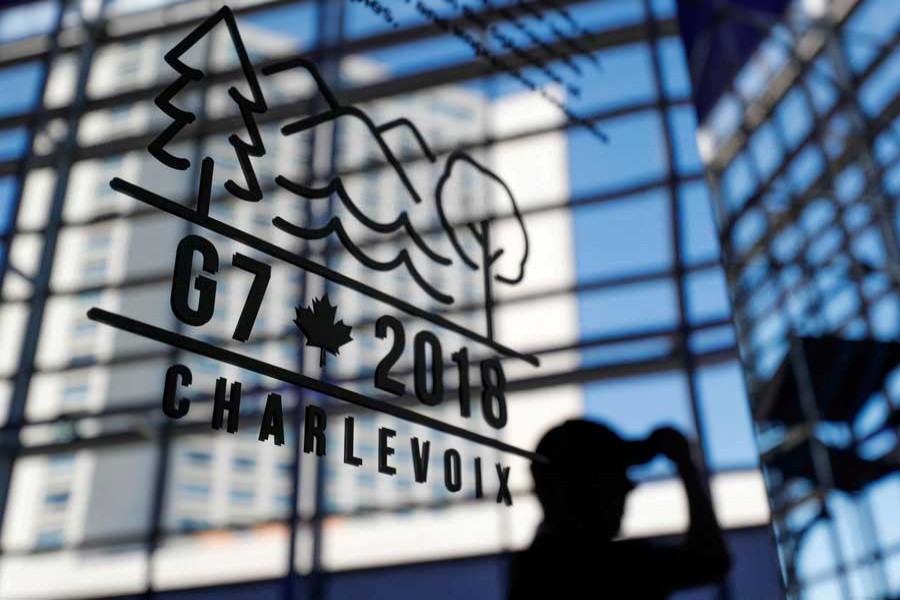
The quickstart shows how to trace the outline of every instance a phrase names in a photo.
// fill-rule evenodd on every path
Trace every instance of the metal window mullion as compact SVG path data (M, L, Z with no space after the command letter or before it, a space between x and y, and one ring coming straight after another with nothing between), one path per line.
M707 438L701 412L695 357L690 342L690 321L687 307L688 301L685 283L685 268L682 253L681 219L677 177L678 167L675 160L670 108L663 81L659 44L659 34L651 0L643 0L644 15L647 38L644 43L649 45L652 69L654 77L654 93L663 134L667 165L668 181L667 188L672 260L678 310L678 335L676 346L681 369L686 376L691 417L701 452L693 457L699 462L706 494L710 494L710 472L707 457ZM722 582L717 587L718 596L724 600L727 596L727 582Z
M872 336L872 318L870 305L865 296L862 284L862 276L858 264L852 259L851 240L846 224L841 217L843 212L840 210L835 223L842 236L841 248L850 259L849 272L850 280L859 304L858 310L864 320L867 336ZM833 182L839 175L825 147L824 131L818 125L813 130L818 151L826 166L827 177ZM856 506L864 526L869 530L864 537L870 539L878 533L872 528L875 521L870 504L863 498ZM886 590L888 577L877 542L875 547L871 552L876 568L877 577L882 590ZM839 97L834 114L837 117L854 96L853 90L839 86ZM800 90L814 116L818 117L809 83L805 78L800 78L799 83ZM811 283L818 289L819 308L822 312L822 319L827 323L824 298L831 290L822 289L823 282L817 280ZM833 536L839 540L841 536L833 520L829 526ZM846 559L842 554L838 554L842 562L841 568L846 574L848 566ZM860 149L864 155L868 145L865 137ZM823 464L821 460L815 460L817 474ZM885 221L883 215L877 222ZM856 437L850 427L851 436ZM833 487L829 481L828 488ZM828 501L825 497L822 504ZM834 62L833 56L828 57ZM804 250L809 250L808 244ZM813 448L814 456L817 450ZM829 514L831 509L825 509ZM818 413L815 420L818 422Z
M285 600L293 600L298 592L298 577L296 573L296 558L300 519L297 513L300 496L303 425L306 407L310 401L304 388L296 388L297 398L293 412L295 434L293 451L294 469L292 474L290 526L288 540L288 567L286 580L282 589ZM325 55L325 49L335 43L339 50L344 39L344 1L315 0L318 26L313 57L321 66L321 72L326 79L337 82L337 91L342 87L339 79L341 54L331 57ZM308 578L307 591L312 600L320 600L326 594L321 565L324 507L324 459L317 457L314 463L315 477L311 480L314 488L312 521L311 525L312 547L311 568ZM316 144L320 142L314 131L308 138L307 161L306 167L312 175L317 167ZM301 291L299 299L304 306L310 299L310 278L304 270L300 279ZM303 373L307 366L305 346L298 344L297 361L299 371ZM326 142L331 144L331 155L329 159L329 171L334 171L336 132L332 130L331 139ZM312 222L312 203L307 201L304 207L304 218L307 223ZM314 98L310 113L322 108L321 98ZM300 240L300 251L310 252L312 243ZM328 252L322 256L327 265ZM323 368L321 378L327 376ZM329 198L329 207L333 201Z
M96 45L96 40L103 25L102 17L107 0L101 0L99 13L96 19L88 26L86 40L81 49L81 61L76 82L76 94L67 116L68 129L62 152L57 155L57 178L49 210L43 248L38 270L33 285L34 292L19 357L19 366L8 411L8 422L17 426L24 422L26 403L38 348L50 283L71 166L78 143L78 124L86 101L88 80ZM5 435L4 444L8 450L0 459L0 517L0 533L3 527L8 505L10 487L15 460L21 449L19 431L17 427Z
M7 238L7 251L0 255L0 303L2 303L2 293L6 273L11 267L11 252L17 227L18 216L22 201L27 177L34 161L34 143L37 132L41 125L45 120L46 109L44 105L46 91L51 69L58 54L59 49L58 38L62 27L66 4L68 0L59 0L57 4L58 8L57 20L54 26L49 49L41 55L43 74L36 97L36 104L27 118L26 131L25 154L16 161L16 183L9 224L10 232Z
M812 128L789 154L785 156L781 164L769 178L767 184L774 181L783 175L788 164L799 155L804 148L814 137L813 129L822 125L818 122L813 120ZM720 235L724 236L730 233L738 219L741 218L751 204L760 195L756 192L748 201L746 205L730 214ZM891 52L887 50L882 50L867 67L863 75L864 79L871 75L890 58ZM808 63L801 63L796 66L800 71L797 75L797 79L803 77L810 66ZM840 104L840 99L826 111L825 118L829 118L836 113ZM736 148L732 156L736 156L742 151L746 150L746 139L741 142L740 147ZM721 172L727 164L714 163L710 166L713 170ZM762 118L767 118L774 113L770 110L764 114Z

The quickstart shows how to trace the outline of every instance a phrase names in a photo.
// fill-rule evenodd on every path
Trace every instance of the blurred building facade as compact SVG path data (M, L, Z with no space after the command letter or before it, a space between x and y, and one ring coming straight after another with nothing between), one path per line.
M150 590L161 595L359 598L374 584L391 597L502 597L506 553L527 546L540 517L524 460L512 463L513 508L448 492L439 478L421 487L408 471L395 478L341 464L340 436L323 459L301 453L296 433L305 403L326 405L336 430L345 416L355 416L359 454L372 463L378 426L433 441L434 456L448 446L489 463L507 458L465 442L285 387L276 381L109 330L83 317L88 307L99 306L175 329L168 303L174 246L192 227L113 192L107 182L117 175L189 205L195 197L196 170L175 176L145 153L146 145L168 122L151 100L174 76L161 55L217 7L205 2L44 2L18 4L0 12L0 79L24 93L0 102L0 284L0 345L0 399L5 407L6 495L0 564L0 597L111 597ZM673 423L699 444L719 516L729 533L737 564L729 582L690 597L777 597L780 593L767 504L738 361L703 165L697 152L687 64L678 36L675 2L619 0L476 4L469 7L510 33L525 24L544 39L569 31L541 60L578 84L564 102L608 135L608 143L566 119L556 105L505 74L493 74L464 47L410 9L398 9L396 29L359 2L274 2L233 6L254 62L304 53L316 58L339 95L382 123L405 116L417 125L441 161L432 166L411 136L399 131L384 136L425 190L434 185L447 154L462 147L503 176L514 192L531 235L532 255L524 285L497 290L496 333L506 344L541 356L541 370L508 362L510 420L502 439L532 448L544 430L572 415L604 420L632 438ZM371 335L380 307L355 294L274 263L270 288L247 351L269 362L318 374L292 329L295 308L328 291L357 340L328 362L325 377L363 391L387 345ZM275 146L259 164L261 179L276 173L337 172L376 202L393 192L385 165L370 164L366 142L352 131L328 131L339 158L276 132L314 92L307 76L287 73L265 91L274 113L261 126ZM224 169L238 169L226 143L230 114L224 92L238 74L223 34L198 53L211 76L183 99L197 109L203 127L179 146L190 157L211 154ZM667 465L654 463L635 475L643 481L626 512L625 536L669 536L683 531L688 517L679 485ZM271 228L272 217L310 219L297 197L268 188L262 203L248 204L216 197L212 216L288 247L304 247ZM227 340L247 292L249 275L223 268L215 317L199 334L205 340ZM367 274L337 246L322 244L304 248L323 262L434 309L430 299L404 278ZM194 375L191 415L174 424L158 410L165 369L176 361L189 365ZM209 429L210 396L218 376L243 384L241 430L234 436ZM461 273L442 283L468 299L448 315L476 330L484 325L479 273ZM288 430L285 447L260 443L255 434L267 392L283 393ZM488 433L490 429L447 404L428 413ZM210 235L223 258L242 246ZM434 9L465 22L449 3L434 2ZM396 464L409 463L409 449L397 446ZM540 81L549 94L561 94L558 82ZM446 353L462 341L441 334ZM409 380L410 356L396 367ZM460 202L484 195L464 188ZM434 215L421 216L423 228L435 227Z
M719 10L686 8L681 16L698 24L687 41L699 112L705 112L699 139L711 182L727 278L786 582L791 598L895 598L900 588L900 532L894 515L900 495L896 364L898 324L897 270L898 252L897 203L900 144L898 134L897 33L900 22L900 5L876 0L771 3L735 2ZM726 80L714 85L713 71Z

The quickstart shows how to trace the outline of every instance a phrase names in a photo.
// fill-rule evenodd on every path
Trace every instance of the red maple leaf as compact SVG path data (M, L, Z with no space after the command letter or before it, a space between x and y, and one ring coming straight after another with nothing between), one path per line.
M339 348L353 339L350 335L352 327L344 324L343 320L335 322L336 312L336 306L332 306L326 293L321 299L313 299L312 308L296 306L296 316L294 322L306 338L306 346L320 347L320 368L325 366L326 351L335 355L339 355Z

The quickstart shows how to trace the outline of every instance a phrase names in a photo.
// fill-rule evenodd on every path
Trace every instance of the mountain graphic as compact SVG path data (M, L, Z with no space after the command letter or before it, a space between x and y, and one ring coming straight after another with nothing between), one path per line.
M436 158L415 125L407 119L399 119L378 125L362 110L356 106L340 104L314 63L300 56L263 67L262 74L268 76L291 69L303 69L311 76L327 107L324 112L289 123L282 127L281 133L287 136L309 131L321 126L338 122L346 126L363 126L400 191L401 198L392 198L392 202L410 207L422 203L422 199L402 164L385 140L383 134L391 129L403 127L411 132L429 161L434 162ZM283 175L277 175L275 181L280 187L302 198L313 200L336 196L356 223L373 232L386 235L402 233L430 260L442 266L451 265L452 261L431 248L413 225L406 209L402 209L388 219L380 220L368 215L348 190L342 177L338 175L321 185L293 180ZM368 268L379 271L390 271L403 266L422 290L441 303L452 304L454 300L452 296L438 289L427 280L413 262L408 249L402 247L390 259L377 259L357 244L339 216L332 216L325 224L317 227L302 226L278 217L272 221L276 227L292 235L309 240L319 240L334 235L353 257Z

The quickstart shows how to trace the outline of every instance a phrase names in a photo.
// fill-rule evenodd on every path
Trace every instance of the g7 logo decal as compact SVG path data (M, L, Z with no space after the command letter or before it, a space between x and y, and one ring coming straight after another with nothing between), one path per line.
M227 139L239 167L223 186L238 202L265 202L264 191L270 183L295 195L300 202L314 203L334 197L355 225L376 235L403 236L430 269L462 269L481 273L485 319L485 333L477 332L438 312L428 311L404 297L386 292L209 215L216 161L210 156L202 157L196 199L192 208L117 177L109 183L114 190L256 252L233 252L231 265L254 276L231 336L237 343L249 342L272 276L272 265L250 255L262 255L366 296L369 300L453 334L495 354L477 362L481 414L489 426L499 430L507 424L506 379L501 359L521 360L537 367L538 357L506 347L496 339L493 321L493 286L518 284L524 279L528 253L528 236L512 191L497 174L463 151L450 152L434 190L419 190L383 137L391 129L403 128L411 132L429 164L439 161L416 126L405 118L377 125L360 107L341 104L313 63L301 56L262 67L262 78L297 69L310 75L326 110L286 123L279 132L286 137L342 122L361 126L377 149L401 197L392 200L393 214L369 215L339 175L322 182L277 174L269 181L260 179L255 161L266 154L267 144L256 121L269 111L262 86L250 61L231 11L226 6L203 22L165 55L166 62L179 76L156 97L155 104L172 121L147 147L151 155L170 169L187 171L192 162L171 148L182 132L197 123L196 115L175 105L177 97L207 74L185 63L185 55L219 24L226 26L248 93L231 86L227 91L244 128ZM169 330L99 308L91 308L87 315L95 321L184 350L483 445L541 462L543 457L499 440L326 380L290 370L180 332ZM201 327L213 317L218 285L216 275L224 258L214 243L202 235L190 234L183 238L176 248L170 299L171 312L186 326ZM385 272L404 272L434 301L452 307L457 301L452 292L426 277L405 246L388 258L375 256L353 238L340 216L333 214L322 224L298 223L279 215L272 218L273 227L305 241L331 239L365 268ZM475 220L455 222L446 191L448 183L464 168L503 191L499 193L516 225L518 254L512 257L492 233L493 216L489 211ZM353 325L345 323L326 294L296 308L295 326L307 345L320 348L319 366L326 367L326 352L338 357L342 347L353 342ZM444 350L435 332L424 328L412 336L414 397L427 408L444 402ZM390 373L407 348L404 322L386 313L375 322L375 337L391 340L390 349L375 368L373 387L398 397L406 393L406 385ZM239 426L241 383L217 379L211 427L236 432ZM193 375L188 367L177 363L168 369L163 392L163 412L172 419L182 418L189 412L190 400L178 397L177 388L191 386ZM411 220L407 211L416 206L433 210L455 256L444 255L433 248ZM464 346L449 352L458 381L459 415L466 419L472 415L470 347ZM327 413L317 406L306 406L302 449L320 455L325 454ZM284 423L280 394L268 394L258 439L284 444ZM445 485L449 491L460 490L461 457L455 449L444 452ZM429 441L410 440L416 481L425 481L428 471ZM391 476L397 471L390 465L392 429L379 429L378 471ZM344 419L344 463L355 467L363 464L353 449L353 417ZM497 463L498 502L512 504L508 486L509 468ZM475 491L479 498L483 493L480 458L475 460ZM192 274L197 262L201 272Z

